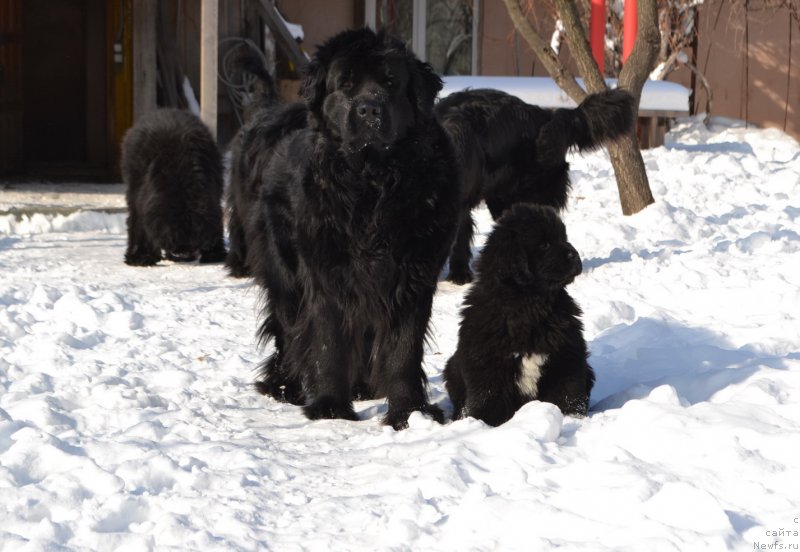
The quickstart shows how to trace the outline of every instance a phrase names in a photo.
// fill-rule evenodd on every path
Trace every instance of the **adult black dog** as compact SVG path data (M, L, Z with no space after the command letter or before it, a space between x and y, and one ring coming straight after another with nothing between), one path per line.
M211 134L205 125L193 114L175 109L159 109L145 116L127 132L122 142L121 172L127 188L126 197L129 214L127 219L128 239L125 262L134 266L153 266L162 259L162 255L171 260L186 261L199 258L200 262L222 262L225 257L222 210L223 170L221 155Z
M345 31L324 42L310 62L301 87L302 103L274 107L242 137L242 155L249 176L259 189L258 202L246 221L247 262L266 299L261 338L274 340L275 352L263 364L258 389L263 393L304 406L306 417L357 419L352 402L354 398L388 397L388 410L383 422L397 429L405 427L412 411L421 411L441 422L442 410L428 402L421 362L434 291L453 239L458 215L458 178L452 145L433 115L433 102L442 81L398 39L366 29Z
M249 51L238 58L237 63L243 74L249 74L256 78L255 92L244 107L245 123L232 140L230 178L225 200L227 210L229 243L225 264L230 276L238 278L252 276L248 255L248 232L251 226L245 223L257 205L262 174L272 159L272 148L285 136L307 126L308 113L300 103L288 109L280 108L281 100L271 76L264 66L261 58Z
M629 132L634 122L633 97L626 91L619 89L590 95L575 109L548 110L528 104L513 96L497 90L477 89L454 93L441 100L435 107L435 113L453 141L463 171L461 219L451 255L448 280L461 284L471 281L470 261L473 226L471 210L484 200L495 220L514 203L530 202L562 209L566 205L569 188L569 165L565 160L568 149L575 147L582 151L592 150Z
M582 332L579 307L564 289L582 270L579 254L567 240L565 229L554 209L530 204L516 204L499 219L485 246L477 263L478 278L465 297L457 349L446 365L444 375L447 389L454 407L454 420L468 415L498 426L511 418L517 409L530 400L539 400L556 404L565 415L585 415L594 378Z

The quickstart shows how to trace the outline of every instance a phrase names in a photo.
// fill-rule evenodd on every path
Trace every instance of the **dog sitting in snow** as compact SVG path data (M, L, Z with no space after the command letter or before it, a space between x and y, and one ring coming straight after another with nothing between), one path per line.
M594 373L587 361L588 351L582 334L581 311L565 289L582 270L580 257L574 247L568 242L564 225L553 208L524 203L515 205L499 219L485 246L477 263L478 278L465 297L457 349L446 365L443 377L454 408L454 419L471 416L495 426L508 421L522 405L532 400L546 401L557 405L565 415L584 416L587 412L590 392L594 383Z
M153 266L163 258L176 261L190 261L199 258L201 263L222 262L225 257L222 210L223 170L221 155L215 141L207 127L195 116L189 112L173 109L159 109L143 117L125 136L122 143L121 173L127 187L126 196L129 215L127 220L128 242L124 261L131 266Z

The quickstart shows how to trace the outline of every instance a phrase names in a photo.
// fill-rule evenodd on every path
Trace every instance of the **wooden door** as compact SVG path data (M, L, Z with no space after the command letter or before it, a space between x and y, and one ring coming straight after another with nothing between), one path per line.
M21 169L23 156L22 148L23 118L22 89L22 0L0 0L0 175L16 172Z

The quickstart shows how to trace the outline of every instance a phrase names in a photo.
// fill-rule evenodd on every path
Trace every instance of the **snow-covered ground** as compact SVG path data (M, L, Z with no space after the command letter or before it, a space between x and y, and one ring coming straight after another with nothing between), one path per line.
M509 423L494 429L470 418L440 426L416 414L401 433L378 424L385 407L380 401L356 403L362 422L306 420L297 408L260 397L251 388L255 365L263 355L255 346L257 292L246 283L225 278L222 267L169 264L143 270L123 265L125 215L88 213L22 219L0 216L0 550L278 550L505 550L667 551L800 548L800 145L776 131L746 129L728 122L709 131L689 120L668 136L668 146L643 152L657 203L634 217L621 217L612 171L605 152L573 158L574 191L565 219L571 240L583 256L585 271L569 289L581 306L597 378L589 418L564 418L551 404L529 403ZM465 289L441 282L435 301L431 341L424 356L433 400L449 411L440 373L456 344L460 304ZM480 210L477 251L492 225L486 210Z

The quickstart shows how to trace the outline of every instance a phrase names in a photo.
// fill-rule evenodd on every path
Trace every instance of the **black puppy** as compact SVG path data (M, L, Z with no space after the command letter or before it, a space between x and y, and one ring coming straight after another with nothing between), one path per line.
M587 362L588 352L582 333L581 310L564 289L582 270L579 254L567 240L565 228L554 209L530 204L516 204L499 219L486 244L477 263L478 278L465 297L457 349L446 365L443 377L454 408L454 419L471 416L493 425L505 423L526 401L537 400L553 403L566 415L584 416L587 412L589 397L594 381L594 372Z
M562 209L566 205L569 188L569 164L565 161L568 150L574 147L582 151L592 150L631 131L634 122L633 97L626 91L619 89L590 95L575 109L548 110L528 104L513 96L497 90L477 89L454 93L441 100L435 107L436 115L453 141L462 169L461 219L451 255L448 280L461 284L471 281L470 261L473 226L471 210L484 200L495 220L514 203L530 202Z
M145 116L127 132L122 142L121 172L127 188L126 197L129 214L127 219L128 239L125 262L134 266L153 266L165 256L169 260L186 261L199 258L202 263L221 262L225 257L223 234L222 199L223 183L221 155L214 140L206 126L195 116L190 113L174 109L159 109Z
M243 135L237 168L243 190L257 190L258 201L245 217L246 265L264 291L265 305L260 333L262 340L274 340L275 353L263 363L259 391L302 406L310 419L331 418L356 419L352 399L387 396L389 408L383 422L397 429L405 427L410 413L419 410L441 422L441 409L428 403L422 366L423 347L438 277L452 244L458 215L458 177L451 143L433 115L433 101L442 84L429 65L418 60L402 41L368 29L344 31L323 43L310 63L301 87L302 103L269 108Z

